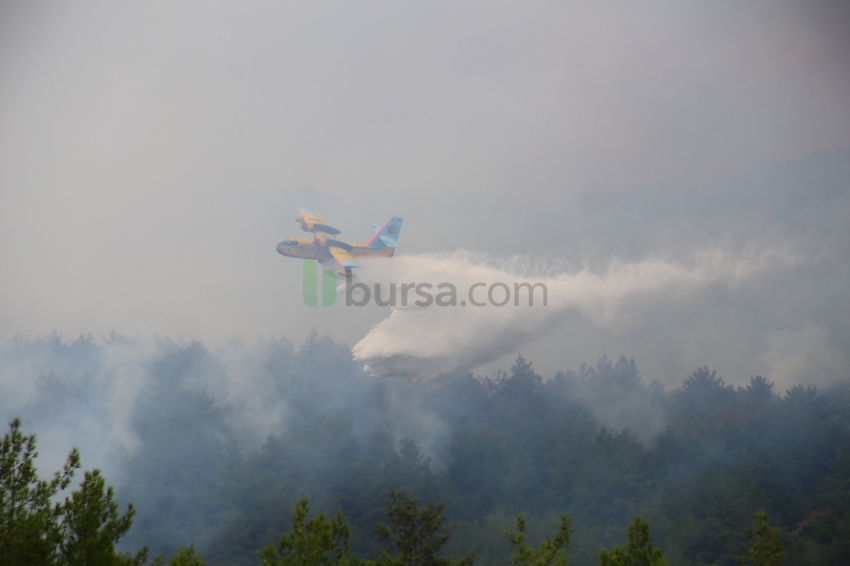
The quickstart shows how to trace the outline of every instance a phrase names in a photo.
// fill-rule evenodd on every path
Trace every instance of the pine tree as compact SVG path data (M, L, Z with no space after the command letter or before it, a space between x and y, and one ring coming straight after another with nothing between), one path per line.
M105 486L105 481L98 469L86 473L79 489L71 494L62 507L60 550L59 565L64 566L103 566L145 564L148 550L144 549L134 558L127 554L116 554L115 545L130 529L135 512L131 503L123 515L119 514L118 505L114 500L113 488Z
M358 562L349 555L349 528L339 511L329 522L321 512L308 521L306 518L309 513L309 504L306 497L302 497L296 504L293 514L293 524L291 532L282 535L277 548L272 545L267 546L261 554L264 566L344 566Z
M616 547L610 551L602 550L600 554L600 566L667 566L660 549L653 546L649 540L649 524L638 516L627 529L627 536L628 540L626 546Z
M20 431L21 419L16 419L10 423L10 430L0 442L0 566L140 566L147 561L147 548L143 549L135 556L115 552L115 544L130 528L134 511L131 504L126 513L120 516L112 488L107 488L99 471L86 472L81 487L62 503L50 503L57 494L69 486L75 472L80 466L80 457L76 448L72 450L61 472L56 472L50 481L39 480L34 461L37 456L35 435L26 436Z
M524 518L520 513L517 517L517 528L516 532L505 530L503 534L510 542L512 549L510 560L510 566L566 566L570 550L571 530L572 519L562 514L560 518L560 523L554 536L550 539L542 541L539 547L536 551L526 543L525 536L527 525Z
M734 559L739 566L781 566L781 556L785 553L779 541L779 530L774 528L770 527L765 511L758 511L754 518L754 528L747 527L744 532L749 544L744 556Z
M20 431L21 419L15 419L10 424L10 429L0 444L0 566L13 566L35 564L51 564L55 561L61 536L58 526L58 520L63 510L59 504L51 505L51 499L70 484L75 470L79 468L79 454L76 448L72 450L61 472L57 472L50 481L39 480L33 460L38 456L35 435L26 436Z
M470 553L455 562L447 557L438 557L437 554L449 540L454 529L454 525L443 527L443 506L430 504L419 510L416 494L409 495L393 490L388 499L388 514L392 525L376 524L375 532L379 539L388 543L388 548L374 563L379 566L472 566L474 558Z

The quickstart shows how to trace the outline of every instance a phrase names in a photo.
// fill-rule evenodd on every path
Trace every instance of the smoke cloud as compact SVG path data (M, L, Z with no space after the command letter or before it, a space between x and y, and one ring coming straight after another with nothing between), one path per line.
M386 296L387 281L410 283L430 282L438 295L438 283L449 283L457 289L457 299L454 306L419 307L409 302L407 306L395 306L389 316L371 329L351 350L356 360L362 361L370 375L404 377L415 381L471 371L525 345L566 319L581 318L603 333L617 337L638 332L660 306L685 302L716 288L734 289L747 286L760 274L785 270L799 264L802 259L786 248L773 247L760 249L752 246L737 253L714 250L697 253L688 262L652 257L637 261L612 260L604 269L583 268L561 271L549 264L534 265L519 258L497 261L461 251L452 254L406 256L397 258L391 265L371 267L366 277L371 287L380 280ZM529 304L528 291L518 285L543 283L546 290L546 305L542 304L543 295L541 287L535 289L534 304ZM476 283L486 284L475 289L477 303L489 300L501 305L473 306L467 291Z

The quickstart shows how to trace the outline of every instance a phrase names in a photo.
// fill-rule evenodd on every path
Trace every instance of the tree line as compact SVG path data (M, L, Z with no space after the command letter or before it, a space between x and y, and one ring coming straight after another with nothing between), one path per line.
M148 547L133 554L116 551L115 544L131 529L134 510L132 504L121 514L111 487L106 487L99 470L87 471L78 488L61 502L55 501L57 494L67 489L80 465L79 451L72 449L63 468L48 481L39 478L34 463L37 456L35 435L22 434L20 419L14 419L0 446L0 566L145 566L148 562ZM416 495L392 490L386 503L389 522L375 524L376 539L385 545L384 551L372 561L359 557L350 550L350 528L339 511L328 521L322 511L308 519L310 512L308 499L302 496L294 506L291 530L281 535L278 543L266 546L259 554L262 566L472 566L476 556L471 552L456 560L440 554L452 536L456 525L445 525L442 504L419 505ZM570 549L572 519L562 514L551 538L542 541L536 549L526 541L527 522L519 513L515 529L502 532L511 547L509 566L567 566ZM661 551L650 542L648 523L638 516L627 529L628 543L600 553L600 566L667 566ZM747 530L748 538L753 539L744 556L735 559L741 565L776 566L783 553L777 531L769 526L764 511L755 516L756 530ZM177 549L170 561L161 554L151 561L152 566L205 566L204 556L190 546Z
M521 356L508 371L486 378L469 375L445 382L415 384L366 376L343 345L315 336L299 349L281 340L257 350L213 351L198 343L182 344L163 341L149 353L135 355L143 378L126 420L138 445L116 456L114 502L134 504L133 525L114 546L132 556L147 544L151 555L173 556L177 548L193 547L211 563L255 566L260 552L293 528L291 513L303 496L330 516L340 511L347 525L350 554L375 561L387 548L374 532L376 523L388 524L387 495L393 491L416 495L422 506L444 504L442 515L456 527L440 554L455 561L473 551L478 564L508 564L513 550L503 531L517 532L516 517L522 513L527 543L536 549L564 514L571 518L570 564L598 565L600 550L626 546L635 516L652 526L652 542L669 564L733 565L748 549L747 527L756 533L755 514L764 511L785 553L782 559L787 566L848 563L850 552L850 389L840 384L823 390L798 385L781 392L758 375L735 387L706 367L697 369L672 391L643 379L633 359L605 359L545 379ZM52 359L38 380L39 395L19 412L41 432L52 422L87 422L109 398L102 393L116 358L124 359L132 344L117 339L103 347L88 341L3 345L24 368L35 360ZM237 373L254 397L238 397L214 386L237 354L244 360ZM82 434L84 455L99 447ZM245 433L265 430L255 441ZM87 425L86 435L101 430Z

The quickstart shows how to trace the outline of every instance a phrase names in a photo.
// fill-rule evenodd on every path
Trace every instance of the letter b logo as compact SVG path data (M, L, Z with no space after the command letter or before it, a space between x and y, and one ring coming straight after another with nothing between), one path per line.
M307 306L314 307L318 306L318 293L317 289L318 278L317 276L318 272L317 263L313 260L307 259L303 259L303 284L302 289L304 302ZM336 287L336 277L333 270L323 268L321 280L322 306L327 307L334 304L337 296Z

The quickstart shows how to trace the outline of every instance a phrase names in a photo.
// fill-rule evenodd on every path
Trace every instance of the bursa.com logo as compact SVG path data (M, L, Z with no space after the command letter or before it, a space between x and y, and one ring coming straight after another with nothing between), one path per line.
M381 307L409 306L428 307L432 305L442 307L472 307L535 306L535 296L538 306L548 306L548 289L544 283L515 282L511 285L501 282L492 283L478 282L468 286L465 293L461 294L453 283L445 282L434 285L427 282L383 285L375 282L373 290L364 283L354 282L352 277L345 278L345 306L363 307L372 302ZM336 303L337 295L337 274L333 269L322 268L320 277L317 262L307 259L303 259L303 300L306 306L318 307L321 294L321 307L329 307Z

